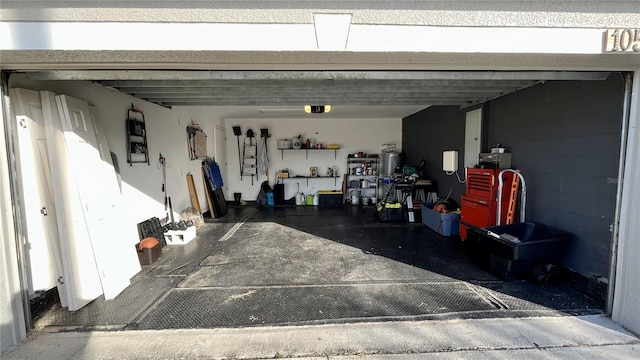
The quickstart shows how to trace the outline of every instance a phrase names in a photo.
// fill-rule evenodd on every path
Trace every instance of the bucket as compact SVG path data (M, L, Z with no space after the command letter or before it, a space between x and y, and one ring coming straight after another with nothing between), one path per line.
M360 201L360 193L358 190L355 190L351 191L351 204L354 205L358 205Z

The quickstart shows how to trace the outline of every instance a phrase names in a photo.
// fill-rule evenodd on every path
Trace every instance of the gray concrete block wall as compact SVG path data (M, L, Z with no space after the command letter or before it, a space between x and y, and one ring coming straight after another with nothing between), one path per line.
M455 175L447 176L442 170L442 152L446 150L457 150L459 154L459 172L461 179L465 176L463 167L464 155L465 112L460 111L457 106L434 106L412 115L403 120L403 142L402 147L405 161L410 164L418 164L423 158L426 162L424 174L426 178L438 182L438 195L445 198L451 189L451 197L460 204L460 197L465 191L465 185L458 182Z
M521 170L527 182L527 200L526 217L528 221L536 221L565 230L576 235L564 262L566 266L590 278L608 276L611 235L609 227L614 217L616 185L613 180L617 177L621 130L623 85L621 76L617 74L602 82L548 82L498 99L489 103L488 140L490 145L501 143L512 152L512 166Z
M526 221L545 223L576 235L565 260L565 266L591 279L608 276L611 238L609 227L613 222L621 131L623 83L621 74L613 74L606 81L580 82L556 81L543 84L508 95L485 104L483 111L484 151L498 143L507 147L512 154L512 167L521 169L527 183ZM453 196L457 201L464 192L464 186L441 171L442 150L464 150L465 111L454 107L437 106L428 108L403 120L403 147L407 161L418 163L422 157L427 161L427 177L439 182L440 195L444 195L453 187Z

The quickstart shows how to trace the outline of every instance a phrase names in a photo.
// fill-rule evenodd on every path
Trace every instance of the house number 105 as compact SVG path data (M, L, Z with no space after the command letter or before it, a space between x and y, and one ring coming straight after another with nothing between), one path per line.
M605 52L640 52L640 29L628 29L608 29L606 33L605 44Z

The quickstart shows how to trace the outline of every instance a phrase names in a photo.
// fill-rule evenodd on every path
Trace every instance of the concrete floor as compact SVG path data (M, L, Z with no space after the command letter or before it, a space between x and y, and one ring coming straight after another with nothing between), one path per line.
M38 349L49 341L61 341L70 347L60 358L88 358L99 355L86 349L95 340L98 348L114 341L124 344L151 332L159 332L167 341L158 347L165 353L132 351L103 354L96 358L255 358L283 355L295 356L326 355L436 353L477 350L471 358L478 358L477 349L522 351L542 345L533 341L519 344L528 328L548 343L548 349L576 343L576 348L621 345L620 355L637 354L638 339L619 328L609 334L614 325L590 329L592 322L610 322L602 313L602 304L565 282L541 286L525 280L503 282L469 257L466 247L459 239L442 237L420 224L388 224L375 221L372 208L350 207L309 207L257 208L247 206L230 208L229 216L209 221L199 230L197 238L187 245L165 247L160 261L144 268L133 280L132 285L113 301L98 299L81 310L70 312L56 306L38 318L33 339L15 350L9 358L58 358L45 351L39 357ZM566 334L571 339L552 339L535 327L560 326L553 331ZM570 335L577 329L597 332L593 339ZM213 346L209 355L184 348L188 343L202 349ZM248 344L255 340L249 349L227 339L234 335ZM423 334L437 329L446 332L448 336ZM309 343L309 336L325 340L315 344ZM181 356L175 351L191 351L192 356ZM503 326L513 326L515 339ZM204 339L216 339L227 345L208 342ZM502 352L504 356L519 356L515 353ZM200 339L205 343L193 344L193 339ZM288 340L296 339L297 343L285 344ZM411 328L408 339L404 332Z

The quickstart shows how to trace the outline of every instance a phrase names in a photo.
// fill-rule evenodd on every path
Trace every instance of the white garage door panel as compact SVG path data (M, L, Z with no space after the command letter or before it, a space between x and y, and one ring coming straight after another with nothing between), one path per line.
M10 95L14 109L18 141L17 162L24 215L26 240L24 245L27 256L29 295L34 295L36 291L45 291L57 286L64 305L66 300L64 286L58 284L57 279L63 275L55 211L53 203L53 196L51 190L46 141L42 109L39 92L25 89L10 89Z
M82 207L76 192L74 179L71 174L63 130L55 100L55 93L43 91L40 93L42 101L48 149L50 156L50 167L54 191L53 191L59 231L61 252L64 274L63 280L67 291L67 301L69 310L78 310L102 294L102 290L87 229L82 211Z
M85 220L105 298L112 299L130 284L130 278L141 270L134 245L137 241L135 227L125 226L120 215L120 195L115 173L111 164L102 160L88 104L84 101L59 94L56 99L61 116L71 168L79 195Z

